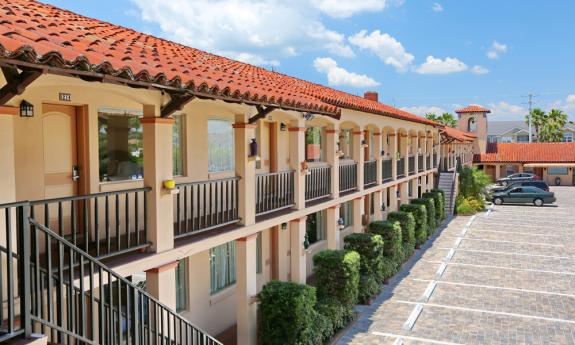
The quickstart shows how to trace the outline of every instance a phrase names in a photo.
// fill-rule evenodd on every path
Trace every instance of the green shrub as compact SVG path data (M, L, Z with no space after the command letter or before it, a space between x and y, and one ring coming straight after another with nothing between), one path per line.
M432 234L435 230L437 226L436 221L435 206L435 202L433 198L421 198L417 199L413 199L411 202L413 204L417 204L426 206L427 214L428 236Z
M469 200L462 197L460 198L458 197L456 201L456 213L459 215L472 215L476 213L476 209L472 206Z
M384 279L392 277L403 262L402 231L399 221L376 221L369 224L367 229L369 233L373 233L381 236L383 240L383 259L382 257L383 275Z
M416 225L415 228L415 242L417 247L418 247L426 242L428 232L427 219L427 213L425 205L415 204L404 204L400 206L400 211L408 212L412 214L415 220Z
M344 237L344 248L348 250L357 252L360 256L360 275L370 276L374 278L376 282L382 282L384 278L383 277L382 256L383 258L384 241L380 235L372 233L354 233Z
M316 304L316 289L310 286L289 282L273 281L266 284L258 295L260 303L259 310L259 327L261 343L265 345L302 344L317 344L321 342L317 342L318 338L317 333L318 314L314 308ZM324 331L320 331L320 337L324 338Z
M327 336L323 337L326 339L330 337L334 334L339 330L345 327L353 318L353 307L349 306L342 305L337 299L331 298L326 299L317 303L316 309L318 313L326 318L327 322L326 332Z
M444 207L443 194L438 192L426 192L421 195L425 198L430 198L434 199L435 207L435 211L436 221L439 225L444 218L445 212Z
M335 298L341 303L345 305L352 305L356 303L358 299L358 294L360 262L360 256L357 252L345 250L322 250L313 257L315 281L317 292L317 298L322 301L331 297Z
M412 214L406 212L401 211L397 212L390 212L387 216L387 220L392 222L396 221L399 222L402 232L402 252L403 256L402 261L404 261L409 258L413 254L415 246L415 220Z

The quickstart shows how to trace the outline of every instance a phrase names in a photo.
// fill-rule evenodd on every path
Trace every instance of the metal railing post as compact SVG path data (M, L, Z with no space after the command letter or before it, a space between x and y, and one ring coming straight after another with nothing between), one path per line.
M18 254L20 258L18 266L18 277L20 288L21 327L24 331L24 335L27 339L32 335L31 312L31 301L30 276L30 266L31 262L30 257L31 253L30 244L30 240L29 205L22 205L17 207L17 228L19 241L18 246Z

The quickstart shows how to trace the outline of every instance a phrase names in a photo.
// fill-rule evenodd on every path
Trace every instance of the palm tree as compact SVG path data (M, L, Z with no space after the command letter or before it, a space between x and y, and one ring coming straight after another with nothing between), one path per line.
M531 119L531 123L535 130L535 137L539 138L539 132L540 130L546 122L547 120L547 115L543 110L539 108L534 108L536 109L532 109L531 113L527 115L526 116L526 123L529 124L529 119Z
M437 116L436 114L430 113L426 114L425 117L430 120L440 123L453 128L457 127L457 121L453 115L447 112L446 112L441 115L442 116Z
M558 109L553 109L546 115L546 120L541 129L541 136L538 141L545 142L559 142L563 140L563 132L564 128L568 122L568 115L562 111Z

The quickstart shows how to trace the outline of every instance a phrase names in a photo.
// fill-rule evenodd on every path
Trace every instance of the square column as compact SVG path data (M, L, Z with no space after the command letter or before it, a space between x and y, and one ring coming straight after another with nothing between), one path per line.
M291 268L291 281L302 284L306 284L306 252L304 247L304 243L306 231L306 221L307 217L304 217L292 220L289 224L290 238Z
M409 163L408 144L408 140L409 136L406 134L400 134L401 136L401 141L400 148L401 156L404 157L404 173L403 171L404 176L408 176L409 174Z
M378 191L374 192L374 218L376 221L383 220L383 211L381 211L382 205L384 201L384 193L387 190L383 189Z
M353 158L357 163L357 186L360 191L364 189L364 148L362 144L364 134L360 127L359 130L353 130Z
M19 113L19 109L14 107L0 106L0 163L0 187L0 203L8 203L16 201L16 192L15 188L16 184L15 163L14 123L14 119Z
M409 203L409 182L405 182L400 184L400 204L405 204Z
M434 188L434 175L435 174L431 173L426 176L428 176L427 181L427 191L429 191Z
M337 198L339 195L339 157L337 154L338 149L339 131L339 127L336 123L336 125L329 125L326 131L326 139L327 143L326 152L327 150L326 159L327 163L331 166L331 194L333 198Z
M495 166L495 178L496 180L500 178L501 178L501 172L500 170L501 166L497 164Z
M289 163L290 169L294 171L294 201L296 210L305 208L305 176L302 170L302 164L305 160L305 121L301 119L290 121L289 136Z
M382 136L380 132L375 132L374 135L374 148L376 163L376 181L377 185L381 185L382 183L382 168L383 156L381 153L383 145L382 142Z
M414 155L414 172L416 175L419 171L419 136L417 135L413 137L412 138L413 147Z
M144 117L140 120L143 128L143 149L145 153L144 164L144 185L152 188L148 195L148 204L147 211L149 224L147 235L148 241L152 243L151 251L162 252L173 248L174 238L173 195L163 188L163 181L173 179L172 134L175 121L173 118L163 118L155 116L156 110L153 105L143 105Z
M397 174L398 176L397 167L397 153L399 149L398 146L398 137L395 133L391 133L389 134L390 138L390 145L389 149L390 155L392 158L392 178L393 180L397 180Z
M277 248L273 248L278 252L275 253L277 260L277 277L272 277L282 281L288 281L288 275L290 262L289 259L289 251L290 233L289 228L281 229L282 225L278 225L271 230L277 234L273 235L277 237Z
M409 181L409 188L411 188L411 198L407 200L416 199L418 196L418 190L419 182L419 178L416 178Z
M390 197L389 212L397 211L398 209L398 195L397 197L398 191L398 185L394 185L388 188L390 188Z
M245 114L236 114L235 118L235 122L233 126L234 130L235 166L235 175L241 179L238 182L238 208L239 216L243 225L250 225L255 223L255 157L249 157L249 148L251 140L255 138L255 130L257 125L248 123L249 116Z
M176 278L175 269L179 263L176 261L146 271L146 291L166 306L174 310L176 309Z
M340 216L340 205L336 205L331 207L326 210L327 218L326 225L327 239L327 243L328 249L333 249L331 250L339 249L340 241L340 231L338 223Z
M236 241L236 308L237 330L237 344L257 345L257 304L254 298L257 293L256 254L256 243L257 233L247 237L241 238Z
M359 233L363 232L362 218L363 214L364 196L353 199L353 232L355 233Z

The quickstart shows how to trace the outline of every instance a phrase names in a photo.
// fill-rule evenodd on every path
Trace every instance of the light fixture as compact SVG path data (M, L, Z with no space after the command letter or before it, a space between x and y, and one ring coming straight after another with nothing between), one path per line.
M386 206L384 202L381 206L381 211L385 211L386 210Z
M302 114L303 118L307 121L311 121L315 116L315 114L308 112L306 112Z
M385 156L385 150L381 150L381 155L382 157Z
M286 224L285 222L281 224L281 229L283 230L287 230L287 222Z
M22 100L20 104L20 116L23 117L33 117L34 115L34 108L32 104L24 100Z
M340 230L344 229L345 227L344 219L340 217L337 222L338 225Z
M287 128L286 124L282 122L280 125L280 131L286 131L287 129Z
M249 146L249 156L250 158L254 158L256 161L261 159L260 158L258 155L258 144L255 138L253 138L250 143Z

